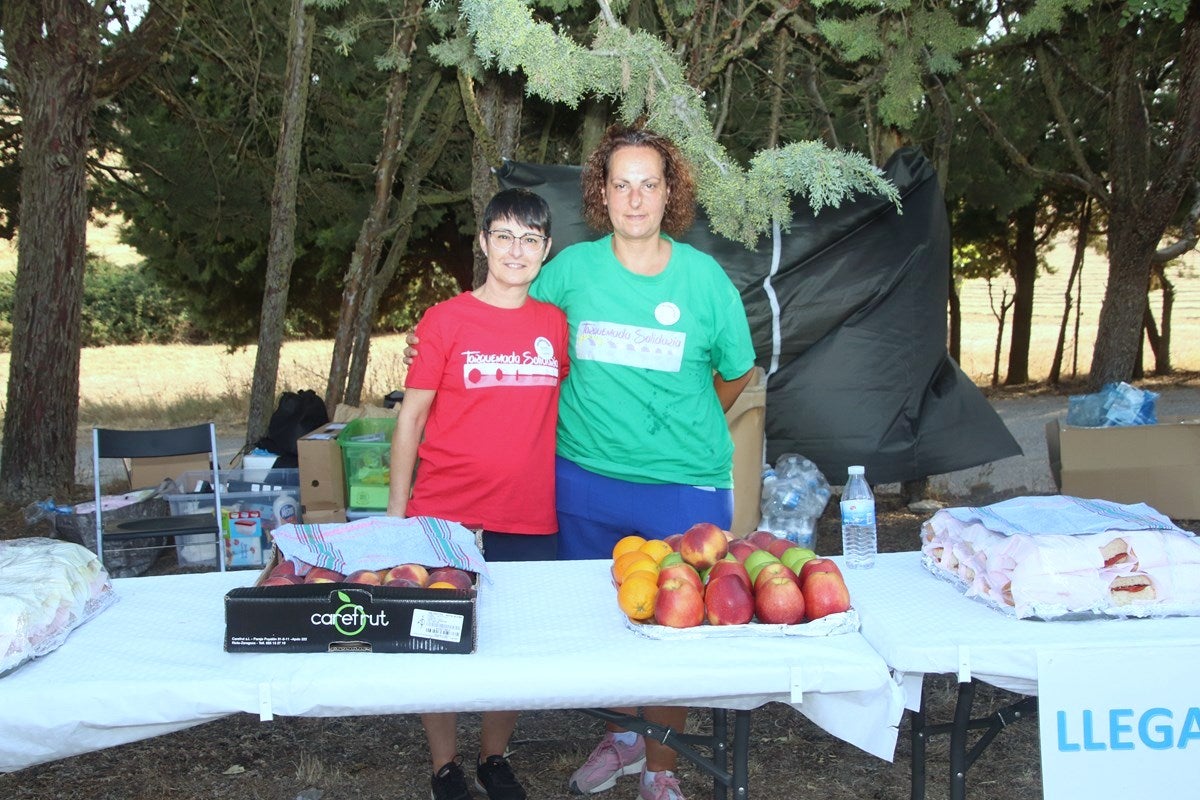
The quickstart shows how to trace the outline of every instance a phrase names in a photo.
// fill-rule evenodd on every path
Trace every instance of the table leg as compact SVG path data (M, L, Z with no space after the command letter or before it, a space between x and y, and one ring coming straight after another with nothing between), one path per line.
M950 792L951 800L966 800L966 774L968 766L966 748L967 735L972 711L975 687L975 681L966 681L959 684L959 688L950 740Z
M973 680L959 684L952 723L929 724L923 711L925 698L922 689L922 711L912 712L911 749L911 800L923 800L925 795L927 749L928 739L935 735L950 733L949 771L951 800L966 800L966 776L970 768L1003 728L1024 718L1036 715L1037 696L1029 696L978 719L972 718L973 706L976 684ZM967 745L969 732L980 730L984 731L969 749Z
M911 800L924 800L926 787L926 757L927 735L924 710L924 686L922 683L921 710L910 711L911 719L910 742Z
M579 709L590 715L654 739L674 749L678 754L713 778L713 800L726 800L728 788L733 788L733 800L748 800L748 761L750 734L750 710L734 710L733 747L731 753L728 747L728 732L727 711L723 709L712 709L712 731L710 735L682 733L671 728L650 722L638 716L625 714L607 709ZM712 755L707 755L696 748L707 748ZM732 754L732 769L728 766Z

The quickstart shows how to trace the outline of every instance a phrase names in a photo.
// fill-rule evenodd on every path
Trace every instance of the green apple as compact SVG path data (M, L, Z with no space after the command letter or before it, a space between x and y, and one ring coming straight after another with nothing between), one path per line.
M744 561L744 565L750 578L753 583L757 576L758 572L765 564L773 562L779 562L779 558L766 550L757 550L749 554Z
M785 550L780 557L780 560L790 569L797 574L804 562L817 557L817 554L811 549L796 546Z
M674 551L664 556L662 560L659 563L660 570L673 564L680 563L685 563L681 554L678 551Z

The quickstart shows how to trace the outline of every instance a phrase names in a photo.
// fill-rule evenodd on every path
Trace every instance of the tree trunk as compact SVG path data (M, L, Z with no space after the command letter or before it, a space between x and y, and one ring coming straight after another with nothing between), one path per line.
M961 301L952 271L948 278L948 341L947 345L949 354L956 362L961 362L961 332L962 328L961 321Z
M1162 321L1161 329L1157 326L1148 301L1146 310L1145 327L1147 336L1155 361L1155 374L1166 375L1172 372L1170 353L1170 340L1171 322L1174 300L1174 287L1167 277L1162 263L1154 263L1151 269L1153 280L1158 286L1162 294L1161 317Z
M305 129L315 18L314 11L305 11L303 0L292 0L288 56L271 209L270 237L258 342L251 392L245 444L251 445L265 435L275 402L277 376L286 318L289 285L295 254L296 202L298 187L300 158Z
M403 176L404 188L398 203L396 215L389 227L397 232L390 243L389 252L382 268L372 275L364 288L363 300L354 324L354 348L347 381L346 402L356 405L361 402L369 356L370 337L379 301L385 288L390 284L400 263L407 251L414 217L418 208L422 183L435 164L459 119L462 104L451 102L444 106L436 128L419 155L410 157ZM422 120L427 116L421 110L414 114L414 120ZM422 109L428 104L422 103Z
M335 336L325 397L326 407L333 409L346 398L346 385L355 332L355 325L368 281L375 270L382 252L388 215L392 205L395 176L402 159L401 145L404 129L403 112L409 85L409 71L394 71L389 85L384 122L385 126L375 171L373 202L362 224L345 277L338 325ZM413 22L398 27L394 43L397 52L410 55L415 47L421 0L408 0L398 18Z
M1073 291L1077 280L1080 276L1085 257L1090 230L1091 197L1084 199L1078 224L1075 251L1064 295L1064 308L1053 358L1048 379L1051 384L1057 385L1061 379L1061 371L1064 354L1066 331L1070 320L1073 303Z
M20 236L12 318L13 332L0 476L0 496L10 501L26 501L54 494L62 498L74 483L79 390L80 327L88 213L86 167L99 57L99 14L87 2L5 3L3 9L4 47L22 118L20 226Z
M1033 311L1034 291L1038 268L1036 238L1036 221L1039 195L1034 202L1020 208L1013 214L1013 222L1016 229L1016 239L1012 275L1015 286L1012 301L1012 317L1008 368L1005 385L1015 385L1029 382L1029 354Z
M485 208L498 187L493 171L500 167L503 159L514 157L519 140L521 115L523 107L523 88L521 79L516 74L489 74L487 81L479 85L474 94L483 131L476 134L472 147L472 175L471 184L472 202L477 226L481 225ZM476 242L473 246L474 259L473 286L478 287L486 280L487 262Z
M1102 42L1102 54L1111 66L1113 91L1109 123L1111 203L1109 211L1109 272L1092 359L1090 382L1095 388L1109 382L1130 380L1134 376L1147 302L1147 286L1158 242L1179 206L1200 161L1200 3L1191 2L1180 35L1180 50L1174 77L1178 89L1177 110L1161 172L1151 181L1147 180L1149 173L1147 110L1135 66L1136 34L1134 22Z

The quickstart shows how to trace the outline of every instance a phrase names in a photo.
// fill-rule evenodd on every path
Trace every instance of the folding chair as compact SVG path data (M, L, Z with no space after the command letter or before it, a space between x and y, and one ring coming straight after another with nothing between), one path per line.
M219 569L225 572L226 564L220 524L221 488L215 426L210 422L183 428L159 430L118 430L93 428L93 462L96 511L96 548L100 563L104 563L105 542L113 543L185 535L211 535ZM187 515L130 519L107 525L103 522L100 459L107 458L133 459L192 455L207 454L211 472L211 483L215 506L213 511ZM118 548L134 551L137 547Z

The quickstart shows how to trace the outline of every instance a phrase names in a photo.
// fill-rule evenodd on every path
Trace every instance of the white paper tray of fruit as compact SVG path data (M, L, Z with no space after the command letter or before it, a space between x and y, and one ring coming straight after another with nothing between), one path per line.
M860 627L860 621L856 609L851 608L846 611L837 613L811 621L788 625L751 622L746 624L712 625L706 622L695 627L677 628L656 624L652 620L642 623L636 622L621 614L627 628L647 638L666 640L686 640L704 638L728 638L754 636L797 636L820 637L856 632Z

